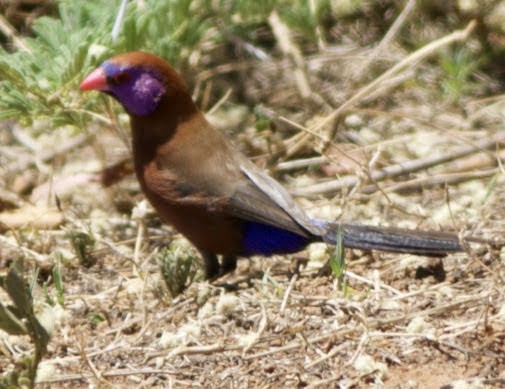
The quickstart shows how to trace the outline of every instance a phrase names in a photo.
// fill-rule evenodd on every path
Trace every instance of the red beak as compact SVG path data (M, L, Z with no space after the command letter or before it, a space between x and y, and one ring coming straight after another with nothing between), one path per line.
M90 73L81 83L79 89L83 91L96 90L107 90L108 86L106 77L103 69L100 67Z

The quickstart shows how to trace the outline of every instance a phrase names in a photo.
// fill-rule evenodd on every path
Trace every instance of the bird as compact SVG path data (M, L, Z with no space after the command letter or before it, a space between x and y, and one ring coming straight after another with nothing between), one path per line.
M205 278L211 280L218 278L236 269L238 257L266 256L299 252L314 242L323 242L335 246L340 240L345 248L404 253L437 257L465 250L458 234L440 231L428 231L374 226L352 222L336 222L311 218L294 200L285 188L242 154L224 134L213 127L194 102L182 77L161 57L147 52L133 51L116 55L106 60L86 77L79 85L80 91L98 91L110 95L120 103L129 116L130 121L134 170L142 191L162 220L171 225L194 245L204 260Z

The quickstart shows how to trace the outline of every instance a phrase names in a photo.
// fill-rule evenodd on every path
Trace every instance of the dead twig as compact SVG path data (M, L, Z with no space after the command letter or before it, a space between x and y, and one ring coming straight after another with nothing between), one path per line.
M35 164L40 161L46 163L54 159L59 156L70 152L81 146L93 138L87 134L80 134L67 141L63 144L53 149L48 149L41 151L38 155L23 159L16 163L9 166L9 172L18 172L26 169L30 166Z
M422 177L407 181L390 184L382 187L382 191L386 193L397 192L411 190L418 190L440 185L453 185L471 180L482 179L493 176L499 173L499 169L489 169L485 171L467 172L455 173L439 174L435 176ZM368 185L361 188L361 193L366 194L371 194L377 191L377 185Z
M411 173L456 160L467 156L478 151L490 150L495 148L497 144L505 142L505 133L502 132L497 134L491 139L483 139L475 141L473 144L462 146L450 152L439 155L429 156L424 158L420 158L385 167L381 169L371 171L369 175L371 181L376 182L381 181L387 178L391 178ZM297 196L306 196L326 194L338 191L345 187L352 187L360 183L360 177L354 176L346 176L339 179L316 184L303 188L292 189L291 193Z
M312 92L306 71L304 59L299 48L294 43L291 38L291 33L287 25L282 22L277 12L273 11L268 18L269 24L282 52L295 64L294 75L295 82L301 97L305 99L311 96Z
M376 90L383 82L405 69L418 63L422 60L430 56L442 48L459 41L463 41L467 40L469 36L475 28L477 24L474 19L462 30L458 30L444 37L430 43L413 53L397 64L385 72L372 82L361 89L337 109L317 124L313 130L316 132L327 125L331 122L338 123L342 114L371 92ZM328 139L333 139L338 128L338 125L334 125L329 135Z
M291 280L285 293L280 307L279 313L283 313L286 307L289 296L294 285L297 279L297 275L295 273L291 279Z
M0 243L10 247L19 251L23 254L28 256L34 258L38 264L42 267L50 260L47 255L43 255L33 250L27 248L19 244L14 242L6 236L0 234Z
M455 302L450 303L430 309L422 311L416 311L406 314L386 319L375 319L365 322L365 327L369 330L381 327L387 325L391 325L401 323L417 317L423 317L442 313L446 313L452 310L463 306L469 303L479 301L484 297L478 295L465 298ZM307 342L310 344L323 342L335 337L343 337L350 334L363 331L363 329L358 327L353 326L338 330L332 333L307 339ZM287 345L276 348L270 348L269 350L255 354L246 356L244 359L254 359L271 355L277 353L291 351L299 348L303 346L298 340Z
M221 352L228 351L233 351L241 349L243 347L234 345L232 346L227 346L220 343L216 343L211 345L199 346L185 346L179 347L167 353L167 351L162 351L150 353L146 355L144 362L146 362L151 359L162 356L166 357L168 359L178 356L183 355L195 355L199 354L208 355Z
M334 347L330 352L311 362L304 365L304 369L309 369L327 360L332 358L339 353L347 346L344 342L339 345Z
M18 49L26 52L31 54L31 49L26 44L22 38L20 38L16 30L2 14L0 14L0 30L6 37L12 41L14 47Z
M156 369L146 368L144 369L119 369L107 371L102 373L102 377L107 378L135 375L153 375L157 374L176 375L177 371L174 369ZM91 374L82 373L84 374L72 374L57 376L42 380L36 382L39 384L43 384L60 383L68 381L86 380L95 377Z
M416 4L416 0L408 0L403 9L382 39L376 47L372 51L367 57L365 61L358 69L357 74L363 74L372 62L376 60L377 56L387 47L404 25L412 13L415 8Z

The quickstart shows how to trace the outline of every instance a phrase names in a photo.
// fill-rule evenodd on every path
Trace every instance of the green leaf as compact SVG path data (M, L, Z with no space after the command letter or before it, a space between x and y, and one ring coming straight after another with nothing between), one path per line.
M19 274L20 266L12 266L7 275L6 279L6 283L5 287L8 294L12 300L15 306L22 316L22 318L27 318L32 310L31 299L23 277Z
M343 242L343 233L340 224L338 224L336 235L337 239L337 243L335 249L334 255L331 256L330 261L330 267L334 275L337 279L338 288L341 290L345 289L344 277L345 275L345 252Z
M88 315L88 319L90 320L90 324L92 327L96 327L99 323L105 321L106 319L101 313L97 312L90 312Z
M53 279L57 292L57 299L59 304L63 306L64 302L64 293L62 276L60 255L58 255L57 258L55 266L54 265L52 273L53 275Z
M343 235L340 224L338 224L336 235L337 239L337 243L335 249L334 255L330 259L330 266L334 275L338 278L342 277L345 271L345 255L343 241Z
M12 335L25 335L28 333L26 327L21 320L19 320L13 312L7 307L0 303L0 329L1 329Z

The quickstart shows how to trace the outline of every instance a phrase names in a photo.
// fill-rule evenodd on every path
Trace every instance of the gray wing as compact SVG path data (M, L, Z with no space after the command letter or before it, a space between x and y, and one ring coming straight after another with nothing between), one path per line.
M167 150L157 161L160 177L158 186L167 188L160 194L167 197L167 193L172 193L170 200L181 203L200 205L205 203L211 212L221 213L250 221L262 223L287 230L303 236L324 235L324 229L314 225L305 213L295 203L292 198L282 186L262 171L237 150L231 144L221 133L207 127L211 134L203 137L189 147ZM195 167L194 161L200 161L199 165Z
M319 236L324 235L326 231L324 227L314 224L303 210L296 204L291 196L278 182L262 171L255 165L244 157L245 158L241 158L240 165L242 171L253 184L259 190L287 214L289 215L291 219L304 229L314 235ZM272 215L272 220L276 215Z
M244 181L237 187L234 193L226 202L226 213L245 220L256 222L280 228L304 236L309 237L315 233L302 225L288 212L283 208L272 198L262 191L258 185L247 177L244 177Z

